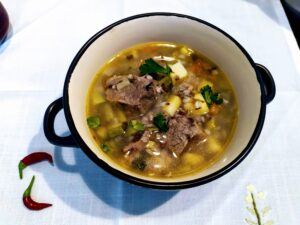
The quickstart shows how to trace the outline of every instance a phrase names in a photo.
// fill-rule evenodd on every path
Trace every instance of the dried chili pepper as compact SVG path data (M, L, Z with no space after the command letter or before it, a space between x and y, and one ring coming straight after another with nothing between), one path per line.
M47 160L48 161L52 164L53 164L53 159L51 155L45 152L37 152L30 154L24 158L20 161L18 166L20 179L24 178L23 177L23 170L28 166L32 164Z
M35 176L33 176L29 185L25 191L24 190L23 197L23 202L26 207L31 210L41 210L48 207L52 206L52 204L46 203L39 203L34 201L31 197L31 191L35 178Z

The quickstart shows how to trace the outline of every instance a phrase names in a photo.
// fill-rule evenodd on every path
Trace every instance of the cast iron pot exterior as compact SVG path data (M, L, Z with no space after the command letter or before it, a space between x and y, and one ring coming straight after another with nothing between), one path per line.
M121 179L134 184L146 187L169 190L176 189L181 189L193 187L207 183L216 179L226 174L235 167L249 154L256 142L261 132L265 118L266 110L266 105L274 99L276 91L275 84L270 72L262 65L256 64L247 52L237 41L224 31L217 27L207 22L197 18L186 15L173 13L160 12L156 13L151 13L141 14L129 17L116 22L105 28L97 33L87 41L79 51L73 60L66 75L63 92L63 96L50 104L45 113L44 122L44 129L45 135L49 142L55 145L69 147L80 147L90 159L103 169ZM261 105L259 117L254 132L247 145L235 159L223 168L207 176L192 180L168 183L145 180L129 175L111 167L105 162L98 158L90 149L79 134L76 128L70 111L69 100L69 84L73 71L81 57L91 44L102 35L118 25L131 20L153 16L174 16L189 19L206 25L220 32L232 41L243 53L256 72L257 79L260 85L261 93ZM64 111L66 120L71 133L71 135L66 137L61 137L56 134L54 128L54 121L57 114L62 108Z
M4 42L7 36L9 28L9 18L6 10L0 1L0 45Z

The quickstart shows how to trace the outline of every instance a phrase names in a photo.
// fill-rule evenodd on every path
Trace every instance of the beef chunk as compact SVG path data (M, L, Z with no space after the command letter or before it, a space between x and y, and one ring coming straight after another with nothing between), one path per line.
M209 112L208 114L207 112L207 114L196 116L194 117L195 121L199 124L203 124L202 125L208 122L212 117Z
M138 152L144 149L146 145L150 138L151 134L151 132L149 131L145 131L141 136L139 139L140 140L137 140L128 144L128 145L124 147L123 151L126 152Z
M137 134L134 138L133 142L129 143L123 150L125 153L125 157L127 161L131 164L133 168L135 168L139 170L164 174L168 173L170 168L173 164L173 157L171 153L167 150L158 150L159 155L152 154L146 150L146 146L150 139L153 140L153 136L151 131L146 131L141 134Z
M138 134L137 137L134 138L133 142L129 143L128 145L124 147L123 151L125 152L125 157L126 159L131 165L136 164L142 160L143 161L145 157L145 152L144 150L150 138L151 134L151 132L149 131L145 131L142 135Z
M193 118L188 117L188 116L181 112L179 112L173 116L169 121L168 126L169 124L169 129L166 134L167 135L167 139L165 148L173 152L178 156L181 154L187 145L189 140L193 138L199 138L200 140L205 138L205 134L200 126L195 122Z
M193 87L192 85L187 83L182 83L184 84L181 84L173 89L177 94L178 95L183 98L186 97L190 97L192 95Z
M142 120L142 122L145 126L146 127L153 127L153 123L154 113L152 110L150 111L142 117L141 122Z
M147 112L155 103L156 95L157 97L156 85L156 81L152 77L148 75L139 77L135 75L130 75L126 76L113 76L107 80L105 85L106 91L105 90L106 99L109 101L122 103L126 105L137 109L143 113Z

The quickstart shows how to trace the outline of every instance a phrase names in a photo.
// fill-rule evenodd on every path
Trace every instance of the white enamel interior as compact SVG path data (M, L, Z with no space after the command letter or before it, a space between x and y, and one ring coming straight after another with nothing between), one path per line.
M228 38L221 33L206 25L190 19L173 16L151 16L136 19L120 24L104 34L91 44L82 56L74 70L69 85L69 103L72 116L77 130L82 138L92 151L101 159L114 168L133 176L148 180L164 182L174 182L185 181L209 175L221 169L235 159L247 145L253 133L257 123L260 111L261 103L261 93L254 69L240 49ZM98 149L91 137L86 123L85 106L85 101L88 88L95 74L103 64L119 51L139 43L150 42L153 41L166 41L182 43L200 51L214 62L227 74L235 89L237 94L239 109L239 118L236 131L232 141L223 157L211 167L202 172L181 178L162 179L145 177L133 173L122 168L112 161Z

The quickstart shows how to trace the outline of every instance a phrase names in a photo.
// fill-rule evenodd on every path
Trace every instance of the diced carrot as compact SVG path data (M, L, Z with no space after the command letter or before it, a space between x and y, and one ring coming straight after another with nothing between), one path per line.
M214 75L211 75L209 76L210 80L215 82L216 81L218 76Z
M159 49L158 48L157 46L150 46L152 45L149 46L144 48L143 51L145 53L150 54L155 52Z
M200 60L198 61L200 61L202 66L204 70L211 70L212 69L212 65L207 62Z
M192 64L191 71L197 75L206 75L210 74L208 72L211 67L212 66L208 63L199 59L197 60Z
M218 105L214 104L212 104L209 110L209 113L212 115L217 115L219 113L220 109L220 107Z

